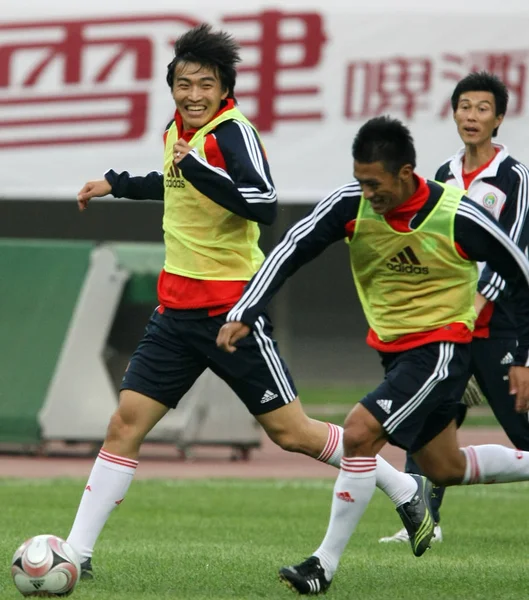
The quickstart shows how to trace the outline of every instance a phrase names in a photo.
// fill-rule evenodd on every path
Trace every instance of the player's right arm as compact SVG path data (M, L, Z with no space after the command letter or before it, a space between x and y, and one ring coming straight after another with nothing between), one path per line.
M286 281L291 276L302 266L317 257L330 245L345 238L347 234L347 225L356 219L361 195L360 187L356 181L338 189L323 200L306 216L286 231L278 244L270 253L259 270L249 282L242 297L227 315L226 324L221 328L216 344L228 352L235 351L234 343L248 333L270 300Z
M90 181L86 183L77 195L78 206L81 211L86 209L90 200L95 197L102 197L111 194L116 198L125 198L135 200L152 200L163 201L164 195L163 173L157 171L153 171L144 176L132 176L126 171L118 173L113 170L108 170L103 179Z
M163 173L156 171L152 171L145 176L131 176L129 172L125 171L118 173L111 169L104 174L104 179L88 181L77 194L77 200L80 212L86 209L90 200L95 197L103 197L110 194L117 198L124 198L134 200L149 200L164 201L164 186ZM164 135L164 140L169 129L173 122L171 120L166 127Z

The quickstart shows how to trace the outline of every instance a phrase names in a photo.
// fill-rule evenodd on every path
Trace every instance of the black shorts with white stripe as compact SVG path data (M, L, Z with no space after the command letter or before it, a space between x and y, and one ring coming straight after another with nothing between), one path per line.
M209 368L229 385L253 415L265 414L289 403L296 398L297 392L288 369L279 354L277 343L271 338L272 328L267 316L261 316L257 321L251 334L236 344L239 350L230 355L217 347L216 340L219 330L225 322L226 315L196 317L193 313L198 311L180 311L165 309L154 311L146 328L144 336L133 355L122 380L121 390L129 389L147 396L171 408L175 408L182 397L191 387L205 369Z
M457 408L469 378L470 355L470 344L457 344L449 342L440 342L426 345L398 353L381 353L382 362L386 375L384 381L372 392L367 395L361 402L381 424L388 436L390 443L414 453L438 435L457 415Z

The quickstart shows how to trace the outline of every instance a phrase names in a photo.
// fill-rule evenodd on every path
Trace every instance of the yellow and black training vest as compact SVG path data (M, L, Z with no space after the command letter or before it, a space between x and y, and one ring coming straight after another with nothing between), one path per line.
M359 297L369 325L383 342L392 342L404 335L438 329L456 322L463 323L472 331L476 317L474 302L478 276L477 264L463 258L457 251L454 240L454 223L456 212L464 191L453 186L443 185L443 193L437 204L417 229L404 233L398 232L391 228L384 218L373 211L369 202L362 196L353 235L349 242L351 267Z
M165 247L166 251L164 268L166 272L201 280L245 281L250 279L262 264L264 257L258 245L260 232L258 224L236 215L219 205L196 189L173 164L173 146L177 140L177 128L173 121L166 138L164 160L164 211L163 224ZM253 128L251 124L236 107L224 112L196 132L189 144L196 149L201 157L205 159L204 147L206 135L223 122L230 120L242 121Z

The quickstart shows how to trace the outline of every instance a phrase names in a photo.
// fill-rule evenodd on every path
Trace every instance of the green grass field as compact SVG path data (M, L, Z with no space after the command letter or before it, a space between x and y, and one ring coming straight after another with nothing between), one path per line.
M135 481L124 503L116 510L101 537L93 560L97 580L79 585L72 597L79 600L248 600L256 598L285 599L296 597L279 583L276 574L279 566L301 560L317 547L326 528L332 488L331 481L214 481ZM406 545L379 545L377 539L396 530L401 525L390 501L378 492L351 542L327 598L349 600L412 600L426 598L458 600L519 600L528 596L527 507L529 484L496 485L449 489L443 511L445 540L417 560ZM7 600L22 598L13 585L8 571L12 554L22 540L42 532L66 537L84 484L80 481L26 481L0 480L0 494L2 542L0 548L0 599Z

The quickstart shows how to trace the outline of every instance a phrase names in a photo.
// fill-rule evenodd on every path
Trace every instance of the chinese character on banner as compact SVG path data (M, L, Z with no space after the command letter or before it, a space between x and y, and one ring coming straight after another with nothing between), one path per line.
M448 64L441 74L443 79L452 81L454 86L464 77L471 72L480 71L488 71L499 77L504 83L508 89L510 98L509 107L509 115L519 116L524 112L527 62L527 53L523 51L498 52L482 51L475 51L463 56L448 54L443 55L443 60ZM451 102L449 97L444 103L439 113L441 118L445 118L452 114Z
M224 22L241 26L257 24L258 38L236 36L243 49L249 49L258 55L257 61L246 61L238 68L239 74L253 75L253 84L251 89L239 89L236 97L252 99L255 107L251 118L262 132L271 132L278 121L322 120L322 113L311 105L318 96L321 88L317 85L285 83L285 72L295 75L309 73L320 64L323 48L326 41L321 14L315 13L288 13L277 10L268 10L259 14L224 17ZM293 109L287 110L284 105L287 98L294 100Z
M381 115L386 112L399 113L411 120L417 111L428 109L427 96L431 89L432 77L432 64L430 59L418 57L410 58L395 57L383 60L371 61L357 61L347 65L345 97L345 116L349 119L363 119Z
M197 24L193 19L173 15L149 16L83 20L49 21L0 25L0 33L4 33L9 41L0 43L0 148L10 148L42 145L83 143L139 139L146 131L156 44L161 43L170 49L168 36L158 43L155 25L186 29Z

